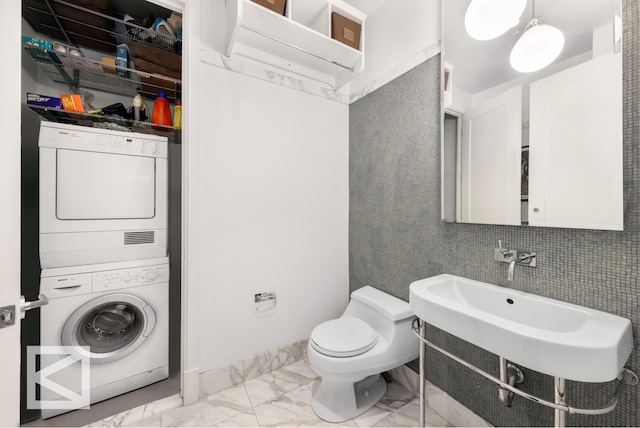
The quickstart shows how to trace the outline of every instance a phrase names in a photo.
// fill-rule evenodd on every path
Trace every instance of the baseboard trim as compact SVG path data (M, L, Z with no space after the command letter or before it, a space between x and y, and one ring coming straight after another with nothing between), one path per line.
M288 365L306 357L307 344L308 340L301 340L285 346L270 350L246 359L242 360L221 368L207 371L199 374L199 398L201 399L264 374Z

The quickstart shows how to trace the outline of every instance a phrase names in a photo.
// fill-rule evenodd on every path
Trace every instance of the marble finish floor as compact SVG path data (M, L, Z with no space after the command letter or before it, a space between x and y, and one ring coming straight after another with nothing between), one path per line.
M319 419L311 409L311 394L313 383L318 381L318 377L310 368L307 361L303 359L284 367L209 396L190 406L169 408L172 399L175 404L176 398L165 399L166 405L159 403L153 403L111 417L90 425L94 427L116 426L189 427L201 426L212 427L252 427L307 426L383 427L397 427L418 426L419 403L417 398L405 388L394 382L388 384L387 393L376 406L357 418L338 424L332 424ZM427 409L426 425L433 427L446 427L453 425L431 409Z

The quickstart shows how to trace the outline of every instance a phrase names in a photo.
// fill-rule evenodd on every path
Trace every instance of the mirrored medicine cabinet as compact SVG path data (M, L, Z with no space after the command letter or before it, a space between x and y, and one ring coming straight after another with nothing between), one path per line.
M450 222L539 226L584 229L623 230L622 60L621 43L622 25L620 0L544 0L528 1L518 24L497 38L482 41L471 38L465 29L465 14L471 0L442 0L442 12L442 220ZM564 46L558 58L544 69L529 73L516 72L510 64L510 52L534 16L542 23L558 28L564 34Z

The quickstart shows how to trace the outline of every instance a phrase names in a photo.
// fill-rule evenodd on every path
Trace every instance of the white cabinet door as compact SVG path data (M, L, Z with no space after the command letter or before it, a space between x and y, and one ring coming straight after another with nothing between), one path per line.
M537 226L623 230L622 89L621 54L610 54L560 72L531 84L529 184L529 224Z
M461 222L519 225L521 221L520 206L520 171L522 128L522 86L516 86L463 114L463 126L461 167L462 199Z
M21 97L20 84L4 84L3 93L3 101L0 105L0 116L2 120L3 137L0 141L0 182L2 186L0 196L0 307L11 306L15 308L17 318L14 325L0 329L0 377L2 384L0 392L0 426L19 426L20 384L20 322L19 315L20 275L20 150L21 140L20 117L20 103ZM4 47L3 79L7 82L19 82L21 73L21 47L18 42L21 32L21 2L3 2L3 17L6 21L0 28L0 39L7 41Z

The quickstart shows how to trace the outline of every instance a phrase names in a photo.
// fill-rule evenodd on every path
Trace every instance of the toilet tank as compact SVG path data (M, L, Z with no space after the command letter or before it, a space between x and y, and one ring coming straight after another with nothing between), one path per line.
M408 340L413 341L413 335L410 328L412 320L416 317L411 310L409 303L388 294L382 291L369 286L365 286L355 291L351 294L351 299L343 316L349 316L359 318L367 323L389 343L404 342Z
M353 292L351 296L352 303L357 302L369 306L382 315L392 321L398 321L413 317L409 303L399 299L373 287L369 286L365 286Z
M367 323L387 341L392 342L396 337L410 331L410 325L415 316L410 309L409 303L403 301L384 292L370 286L366 286L354 291L351 295L351 299L343 316L355 317L360 319Z

